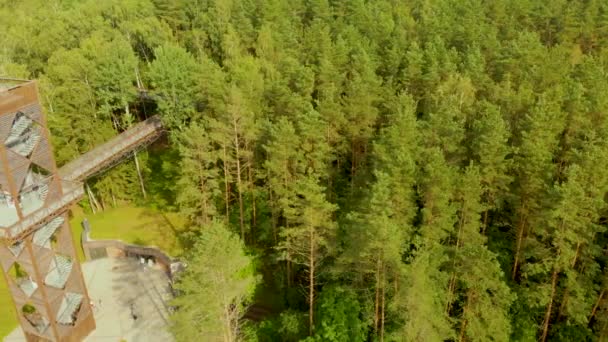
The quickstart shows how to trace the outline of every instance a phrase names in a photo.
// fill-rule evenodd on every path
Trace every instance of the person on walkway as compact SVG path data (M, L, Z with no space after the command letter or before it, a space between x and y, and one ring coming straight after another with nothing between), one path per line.
M135 304L133 303L132 302L130 306L131 316L134 322L137 321L138 317L137 313L136 315Z

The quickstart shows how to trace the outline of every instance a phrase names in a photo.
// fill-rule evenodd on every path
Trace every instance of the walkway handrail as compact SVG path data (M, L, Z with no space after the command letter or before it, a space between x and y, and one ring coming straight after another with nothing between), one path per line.
M133 126L105 143L98 146L60 168L59 171L60 178L71 181L81 181L119 160L126 154L137 149L137 148L150 143L155 140L163 133L162 122L158 116L154 116Z
M73 204L83 197L84 193L84 190L81 183L76 183L68 181L62 181L63 195L46 206L36 211L20 221L5 229L0 229L0 237L9 240L10 242L17 241L32 232L34 228L38 228L42 224L51 220L57 215L62 213L65 208Z

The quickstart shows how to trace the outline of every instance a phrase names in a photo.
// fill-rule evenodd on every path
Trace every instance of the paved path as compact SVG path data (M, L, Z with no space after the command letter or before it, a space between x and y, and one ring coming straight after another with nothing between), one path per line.
M82 264L83 271L88 288L89 294L96 307L94 311L97 328L85 341L90 342L119 342L124 339L128 342L173 342L172 336L167 332L168 316L166 302L170 297L170 292L166 275L162 271L143 266L133 259L117 259L105 258ZM22 330L18 328L3 340L9 342L25 341ZM131 313L132 305L137 316L137 320L133 320Z

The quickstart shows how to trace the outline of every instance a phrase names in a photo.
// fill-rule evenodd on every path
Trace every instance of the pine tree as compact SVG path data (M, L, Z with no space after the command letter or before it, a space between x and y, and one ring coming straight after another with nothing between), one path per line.
M537 226L543 226L543 217L546 207L543 199L548 193L549 188L556 171L552 159L558 143L558 136L563 130L564 118L556 102L544 96L540 98L538 103L522 122L523 130L515 159L516 167L516 191L517 201L515 205L517 214L516 223L514 259L511 278L516 279L523 260L523 254L529 255L534 252L528 251L528 236L533 236L533 229Z
M326 201L323 188L318 183L317 178L312 175L308 175L300 179L295 189L296 199L292 209L293 213L291 219L294 224L289 229L285 229L282 233L284 240L279 244L279 248L286 251L292 262L303 265L306 270L306 286L308 291L307 298L309 309L309 334L312 335L314 331L314 305L316 298L316 290L325 259L334 252L336 227L332 219L332 215L336 208Z
M449 289L448 312L454 311L450 302L460 300L461 313L459 319L459 341L508 341L510 337L509 307L514 298L504 280L504 275L494 253L488 250L484 236L480 232L481 221L480 217L483 207L480 201L482 193L481 176L477 167L470 165L461 176L455 200L459 204L456 242L452 249L453 271Z
M218 179L219 175L216 168L218 161L218 152L208 135L204 126L193 124L180 134L178 140L180 142L179 151L181 158L180 177L177 183L178 190L177 201L181 210L195 226L208 225L217 214L216 199L221 196Z
M501 208L500 200L504 199L509 190L509 186L513 179L509 174L513 161L507 158L511 150L508 144L510 133L497 107L487 102L482 102L479 106L479 117L473 122L472 126L471 149L473 158L480 167L481 181L483 189L482 198L482 202L484 205L483 222L482 231L487 230L489 217L489 212Z
M258 280L254 272L253 259L245 253L243 242L235 235L227 230L224 224L218 221L214 221L209 225L201 228L199 239L188 256L188 266L178 279L175 287L181 294L174 299L173 304L178 308L171 318L171 328L177 341L203 340L232 342L241 340L241 316L250 300Z
M159 109L166 125L171 128L182 129L186 127L189 122L201 120L197 118L196 107L198 98L197 93L199 89L199 76L201 72L201 68L197 63L193 56L181 47L169 44L166 44L154 50L155 59L151 64L147 76L158 100Z
M405 283L400 289L400 297L397 301L399 306L405 310L405 323L401 330L402 339L408 341L424 340L428 341L443 340L455 337L455 332L451 326L450 321L445 309L448 301L448 293L449 273L444 271L443 267L447 261L447 250L445 244L453 234L454 226L456 219L456 209L452 202L454 187L454 169L447 165L440 150L436 148L425 149L425 163L422 167L422 172L418 183L419 195L423 205L421 212L421 224L419 228L418 237L414 240L415 250L406 269Z
M288 219L288 214L294 200L294 193L293 189L299 176L298 172L298 160L299 138L293 125L290 121L285 118L281 118L276 124L270 124L268 142L265 144L264 149L267 155L264 165L267 179L268 191L270 195L270 203L272 207L272 219L274 242L277 242L278 234L277 227L282 223L283 227L288 229L291 223Z

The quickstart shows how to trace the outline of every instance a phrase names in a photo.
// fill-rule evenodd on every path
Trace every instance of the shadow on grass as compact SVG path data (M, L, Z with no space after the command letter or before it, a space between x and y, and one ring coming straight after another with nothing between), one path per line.
M143 223L138 226L137 229L144 229L160 237L159 244L162 244L169 241L174 241L174 245L170 248L165 244L161 246L157 245L174 256L181 255L183 250L192 245L192 238L193 232L185 223L177 224L170 218L168 214L152 209L147 208L140 214L139 218ZM179 250L179 254L175 252Z

